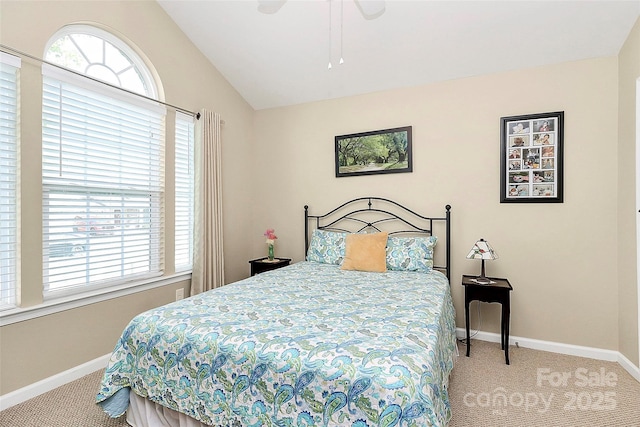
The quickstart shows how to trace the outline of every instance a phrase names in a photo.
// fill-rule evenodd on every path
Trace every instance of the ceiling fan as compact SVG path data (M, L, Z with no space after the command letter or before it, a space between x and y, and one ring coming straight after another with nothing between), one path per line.
M368 20L372 20L377 18L385 12L385 0L353 0L364 18ZM273 14L279 11L282 6L288 1L286 0L258 0L258 11L267 14ZM326 0L330 2L334 0Z

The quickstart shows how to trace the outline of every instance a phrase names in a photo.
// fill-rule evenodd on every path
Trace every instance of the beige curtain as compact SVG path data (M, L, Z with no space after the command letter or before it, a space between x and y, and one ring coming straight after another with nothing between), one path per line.
M195 212L193 269L190 295L201 293L224 285L223 228L222 205L221 158L221 149L220 132L221 124L220 115L203 109L200 118L196 123L195 144Z

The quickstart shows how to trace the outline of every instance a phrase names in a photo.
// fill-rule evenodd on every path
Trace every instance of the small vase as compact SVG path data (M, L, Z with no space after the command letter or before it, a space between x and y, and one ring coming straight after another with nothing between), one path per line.
M273 261L274 259L274 245L272 244L268 244L268 259L269 261Z

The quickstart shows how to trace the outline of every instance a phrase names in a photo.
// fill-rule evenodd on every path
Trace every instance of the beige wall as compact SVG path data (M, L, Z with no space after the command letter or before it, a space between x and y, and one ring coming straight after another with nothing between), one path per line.
M640 139L637 128L639 113L637 109L640 101L637 97L637 87L640 87L640 18L633 29L619 55L619 134L618 174L618 269L620 274L619 281L619 351L635 365L640 367L640 359L638 343L638 283L637 270L638 256L636 244L637 232L636 228L637 208L640 202L636 200L636 174L640 172L636 170L636 145Z
M219 112L226 123L222 129L224 166L249 157L253 110L177 27L155 1L93 1L59 2L1 1L0 6L0 43L37 57L42 57L48 39L64 25L79 22L92 22L118 33L145 54L161 80L166 102L194 111L204 108ZM2 327L0 331L0 396L109 353L126 323L137 313L175 300L175 288L189 288L189 282L183 282L100 303ZM23 235L22 260L23 303L36 306L42 298L40 223L41 219L40 160L41 120L41 75L39 62L24 59L21 75L22 208L21 229ZM228 282L248 276L246 224L250 221L249 205L251 198L246 190L251 182L247 167L225 168L223 172L225 229L226 238L225 249ZM173 211L169 208L166 242L173 242L172 220ZM173 254L167 253L166 273L173 272ZM167 153L167 166L173 165L173 154L170 148ZM167 205L172 207L173 197L168 190ZM167 182L167 190L174 187L170 177Z
M452 204L452 285L458 325L464 325L461 273L479 273L480 263L464 259L472 244L480 237L489 240L501 258L487 264L488 274L509 278L513 286L511 334L523 337L614 350L618 349L617 196L618 81L616 57L610 57L445 82L430 85L256 112L255 131L261 142L255 145L254 167L259 177L271 177L273 187L263 186L255 198L255 215L253 219L254 255L265 251L259 237L267 226L274 227L278 233L277 254L301 260L303 256L303 205L308 204L318 214L354 196L373 195L391 197L425 213L442 214L446 203ZM499 204L500 117L565 110L565 199L563 204ZM334 178L334 135L408 125L413 126L414 173ZM499 305L482 305L482 330L498 333ZM474 314L472 326L478 325Z
M163 287L153 291L142 292L101 303L92 304L71 310L57 313L10 325L0 328L1 350L0 372L2 384L1 395L85 363L112 351L121 333L133 317L142 312L173 301L175 297L175 290L179 288L188 288L189 282L181 282L173 285Z

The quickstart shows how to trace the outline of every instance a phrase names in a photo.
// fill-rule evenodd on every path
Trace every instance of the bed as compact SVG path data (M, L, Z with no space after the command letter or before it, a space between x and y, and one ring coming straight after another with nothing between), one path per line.
M351 200L322 215L312 215L305 205L305 261L267 272L138 315L126 327L116 345L106 369L96 400L112 418L127 412L127 421L134 426L328 426L446 426L451 416L448 394L448 380L456 355L455 314L449 287L450 261L450 205L442 216L426 218L387 198L368 197ZM382 249L384 267L379 267Z

